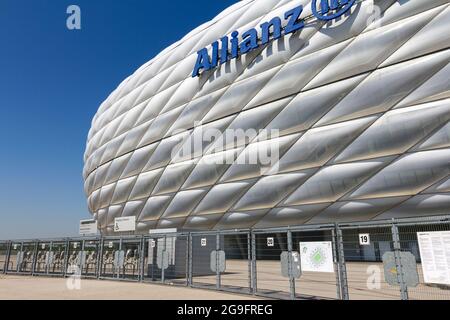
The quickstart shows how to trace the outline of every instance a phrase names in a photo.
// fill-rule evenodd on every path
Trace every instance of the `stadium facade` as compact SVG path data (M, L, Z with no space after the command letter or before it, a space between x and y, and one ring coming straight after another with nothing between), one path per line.
M100 107L92 122L85 154L84 179L89 208L104 235L113 234L114 218L136 216L138 233L148 233L149 229L211 230L355 221L448 214L450 209L450 0L361 0L247 0L237 2L211 21L199 27L149 61L121 84ZM261 150L271 155L270 161L245 162L241 160L257 158ZM226 132L247 132L247 135L224 139ZM193 140L205 132L216 133L198 143Z

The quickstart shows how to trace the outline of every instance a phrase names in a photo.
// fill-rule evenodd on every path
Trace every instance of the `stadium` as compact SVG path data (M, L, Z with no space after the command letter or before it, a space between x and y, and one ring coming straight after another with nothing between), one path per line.
M313 223L344 222L444 214L450 208L450 130L449 37L446 31L450 18L450 9L446 0L400 2L392 0L378 1L375 8L372 1L357 1L337 18L328 20L313 15L310 1L259 0L238 2L210 21L194 30L144 65L121 84L100 107L92 122L85 154L84 178L89 207L103 234L111 234L115 217L136 216L138 233L148 233L150 229L207 230L298 225ZM195 145L188 155L176 154L198 131L211 129L221 132L228 130L258 130L255 134L219 145L213 139ZM279 151L279 160L264 169L260 163L244 164L239 159L261 150L270 149L273 144ZM254 44L244 51L227 45L230 38L239 39L243 45ZM279 130L277 138L259 135L259 130ZM278 24L284 29L290 24L297 24L297 31L281 34ZM380 19L372 18L377 11Z
M185 36L131 74L103 101L93 119L84 156L84 188L92 219L80 221L80 237L0 241L0 273L10 275L69 277L76 274L84 279L92 279L169 284L280 299L403 300L450 300L450 214L450 11L449 0L241 0Z

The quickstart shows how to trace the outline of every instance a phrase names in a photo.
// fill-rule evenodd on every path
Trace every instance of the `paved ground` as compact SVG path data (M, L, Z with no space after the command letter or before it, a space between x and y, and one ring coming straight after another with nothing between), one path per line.
M202 300L247 300L255 298L250 297L206 290L169 286L164 286L148 284L106 281L86 280L81 280L81 290L69 290L67 287L67 279L54 278L11 276L2 276L0 278L0 300L33 300L37 299L42 300L87 300L91 299L96 300L187 300L195 299Z
M60 279L25 278L8 276L2 279L0 275L0 299L30 299L34 298L49 299L57 298L64 299L198 299L246 299L250 297L180 287L162 286L147 284L116 282L98 282L87 280L82 280L82 291L69 291L66 287L66 280ZM384 271L381 263L361 263L349 262L347 266L348 285L350 298L354 300L400 300L400 287L389 286L384 280ZM298 298L337 299L336 274L332 273L317 273L305 272L300 279L295 282ZM259 293L266 293L275 298L289 298L289 281L281 276L280 261L272 261L258 260L256 265L257 277L257 287ZM227 261L226 273L221 275L221 286L244 291L249 289L249 266L247 260L231 260ZM422 267L418 265L420 284L414 288L409 288L409 298L415 300L450 300L450 287L438 287L425 284L423 278ZM207 276L194 276L193 281L195 285L215 288L216 280L215 274ZM209 267L209 259L194 261L194 270L204 270Z
M384 269L382 263L363 263L351 262L346 264L350 299L355 300L400 300L400 287L390 286L385 282ZM296 292L299 298L337 299L336 273L320 273L304 272L300 280L296 280ZM258 260L256 264L258 277L257 284L258 291L272 294L284 298L289 297L289 281L281 276L280 261L270 261ZM420 263L417 268L420 283L417 287L408 289L410 300L450 300L450 287L440 287L428 285L424 283L422 268ZM248 288L248 262L241 260L227 260L227 272L222 275L222 285L227 286ZM193 282L198 285L205 284L213 285L216 281L215 276L205 276L201 277L194 277ZM194 261L194 270L196 265Z

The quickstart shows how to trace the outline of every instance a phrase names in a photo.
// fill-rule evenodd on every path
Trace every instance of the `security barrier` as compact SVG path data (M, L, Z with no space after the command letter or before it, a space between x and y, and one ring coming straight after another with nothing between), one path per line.
M133 236L101 237L15 241L0 241L0 274L67 277L75 273L83 278L149 282L225 291L280 299L405 300L450 300L450 216L440 216L415 219L405 219L359 223L345 223L295 226L283 228L235 230L228 231L190 232Z

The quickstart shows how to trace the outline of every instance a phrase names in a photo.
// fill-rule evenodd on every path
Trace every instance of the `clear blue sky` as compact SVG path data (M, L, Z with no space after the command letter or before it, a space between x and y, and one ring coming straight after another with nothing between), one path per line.
M197 26L209 20L236 1L228 0L163 1L137 0L0 0L0 143L1 148L0 167L0 239L47 237L77 235L79 219L90 218L83 189L82 168L86 138L93 117L99 105L121 81L154 56ZM66 27L66 9L71 3L81 7L82 31L69 31Z

